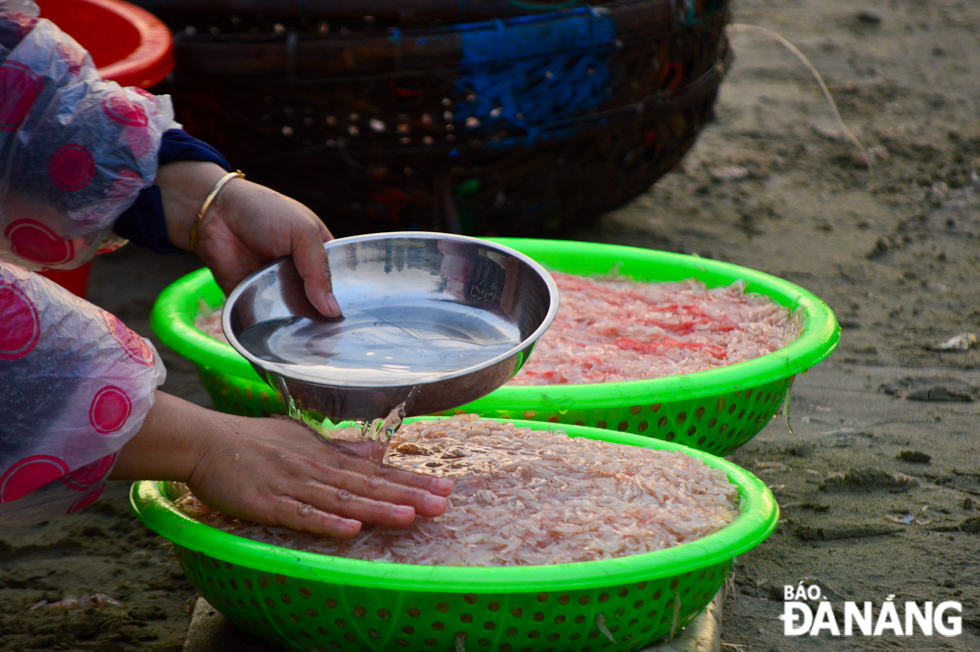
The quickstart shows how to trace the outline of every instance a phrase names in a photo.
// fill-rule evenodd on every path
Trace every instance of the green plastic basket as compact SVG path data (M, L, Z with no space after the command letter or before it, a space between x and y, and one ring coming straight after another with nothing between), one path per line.
M134 484L130 502L143 523L173 543L180 566L202 595L240 629L296 650L389 651L396 650L455 652L460 641L467 652L619 651L641 649L670 635L702 611L724 583L735 557L762 543L776 527L780 511L770 491L758 478L726 460L685 447L643 437L584 427L561 426L569 435L673 451L683 451L726 473L741 493L741 514L729 527L696 541L656 552L593 562L524 567L441 567L361 561L295 551L253 541L217 530L184 516L168 498L168 483L145 481ZM515 425L547 429L559 427L541 422L514 421ZM600 614L615 643L605 636L596 621Z
M713 288L743 279L748 292L760 293L791 309L803 308L806 322L802 336L785 348L753 360L702 372L647 380L582 385L504 386L483 398L448 413L472 412L491 417L526 419L617 430L680 443L717 454L726 455L755 436L777 412L795 376L820 362L835 349L841 332L832 311L822 300L799 286L770 275L739 266L690 256L637 248L580 242L498 238L493 241L512 247L553 270L582 275L622 274L640 281L677 281L694 277ZM218 306L224 298L206 268L178 280L161 294L152 312L151 327L166 345L195 362L217 410L255 416L286 412L281 399L231 347L199 332L192 324L199 310L198 296L211 306Z

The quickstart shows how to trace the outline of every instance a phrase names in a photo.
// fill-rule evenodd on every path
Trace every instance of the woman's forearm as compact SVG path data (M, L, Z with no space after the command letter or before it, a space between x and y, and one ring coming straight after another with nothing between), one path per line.
M176 397L157 390L154 404L148 413L141 429L120 451L118 459L109 479L130 481L141 480L169 480L185 482L189 479L201 455L204 438L216 425L212 414L208 410Z
M214 163L193 161L178 161L159 166L155 184L160 187L168 238L173 245L190 251L190 234L192 226L207 197L216 184L226 173L221 167Z

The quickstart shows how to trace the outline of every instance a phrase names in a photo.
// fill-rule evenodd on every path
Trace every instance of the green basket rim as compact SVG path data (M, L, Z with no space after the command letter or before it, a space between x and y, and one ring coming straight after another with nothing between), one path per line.
M800 337L782 349L755 359L705 371L646 380L572 385L504 386L463 408L489 415L516 410L569 410L586 405L592 408L613 408L628 404L690 400L719 395L784 379L806 370L822 361L835 349L840 337L840 329L832 310L814 294L790 282L768 274L733 264L688 255L616 245L568 241L504 238L486 238L525 254L548 268L561 271L588 266L608 272L616 265L626 275L653 262L671 271L669 281L697 277L711 287L744 280L747 291L761 293L790 309L803 308L807 323ZM202 333L193 324L198 296L218 304L222 297L209 270L203 268L179 279L163 291L156 302L151 315L151 328L165 345L201 366L243 378L264 382L248 362L231 347ZM555 260L569 259L564 269ZM641 278L650 274L631 274Z
M167 497L167 482L141 481L134 484L130 493L131 504L138 518L148 527L177 545L234 564L260 571L317 581L379 589L461 593L514 592L521 593L560 590L590 589L670 577L728 562L763 542L777 527L779 508L770 490L760 479L727 460L680 445L640 436L581 426L571 426L521 420L507 420L519 427L530 427L540 430L562 430L571 436L683 452L725 472L741 493L741 513L735 521L721 530L698 540L659 551L606 560L541 566L483 567L432 566L362 561L291 550L239 537L198 522L180 512ZM433 420L441 417L422 417L406 421Z

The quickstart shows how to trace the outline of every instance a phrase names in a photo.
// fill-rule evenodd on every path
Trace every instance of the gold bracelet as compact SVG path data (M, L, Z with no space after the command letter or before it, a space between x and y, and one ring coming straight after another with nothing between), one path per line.
M216 183L204 201L201 208L196 217L190 231L189 243L191 252L196 251L196 245L198 232L206 212L221 190L229 181L235 178L245 178L245 174L238 170L225 175Z

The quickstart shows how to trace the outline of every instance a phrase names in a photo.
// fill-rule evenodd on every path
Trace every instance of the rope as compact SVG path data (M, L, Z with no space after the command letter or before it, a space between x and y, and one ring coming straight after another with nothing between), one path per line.
M743 24L731 24L726 28L732 32L757 32L776 40L797 57L812 74L816 80L832 111L836 121L846 136L864 156L869 172L871 188L875 186L875 173L872 157L865 147L845 123L829 90L816 68L801 51L781 35L766 28L759 26Z

